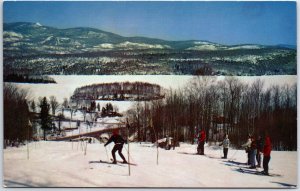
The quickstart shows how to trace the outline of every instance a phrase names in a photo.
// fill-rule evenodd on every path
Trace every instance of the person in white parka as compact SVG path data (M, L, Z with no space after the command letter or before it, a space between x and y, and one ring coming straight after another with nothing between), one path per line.
M228 151L230 143L230 141L228 137L228 134L226 134L224 139L220 145L218 146L222 146L223 144L223 151L224 157L222 158L227 159Z

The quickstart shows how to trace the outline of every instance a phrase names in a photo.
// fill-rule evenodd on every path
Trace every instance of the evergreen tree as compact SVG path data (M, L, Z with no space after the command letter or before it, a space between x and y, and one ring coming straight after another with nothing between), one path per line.
M93 101L92 100L90 108L92 112L93 111L96 109L96 103L97 102Z
M113 112L113 107L111 103L107 103L106 106L106 111L109 112Z
M51 129L51 119L49 114L50 106L48 102L46 97L45 97L41 100L40 106L41 110L40 112L41 126L42 130L43 128L44 136L44 140L46 140L46 131Z
M26 90L18 88L17 86L8 84L4 84L3 94L4 108L4 138L5 142L4 147L6 146L6 143L21 142L25 140L31 139L32 133L31 129L29 129L28 123L30 118L29 113L29 107L26 100L28 93Z
M50 103L53 117L54 116L55 116L56 111L59 106L59 104L57 100L56 101L56 97L52 96L50 98Z
M32 111L32 112L36 112L36 106L34 101L34 99L31 103L30 107Z
M100 111L101 107L100 109L100 104L98 102L97 107L99 113Z
M107 112L105 107L102 107L102 111L101 116L103 116L103 117L107 115Z

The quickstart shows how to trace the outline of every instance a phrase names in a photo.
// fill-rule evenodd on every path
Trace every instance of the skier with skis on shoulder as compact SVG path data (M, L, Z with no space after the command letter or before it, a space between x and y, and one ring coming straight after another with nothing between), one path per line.
M263 160L263 165L264 171L262 171L263 174L268 175L269 175L268 171L269 169L268 165L271 158L270 153L271 155L272 146L270 138L267 134L265 137L265 142L263 152L264 155Z
M223 151L224 157L221 158L226 159L227 159L227 156L229 147L230 141L228 137L228 134L226 134L224 139L221 143L221 144L218 145L221 146L223 145Z
M119 155L122 158L123 162L123 163L127 163L126 159L125 158L122 153L122 151L124 143L127 143L127 141L122 138L123 137L119 135L119 131L120 130L116 129L113 131L113 135L109 138L107 142L104 146L106 146L112 142L116 143L115 144L111 152L113 157L113 163L116 164L117 162L115 154L117 150Z
M204 129L202 129L199 134L198 145L198 149L197 147L198 154L203 155L204 155L204 146L206 137L206 133L205 133Z
M241 145L244 149L245 147L246 154L247 152L247 157L248 159L247 164L250 165L250 151L252 139L250 133L248 136L247 142L245 144Z

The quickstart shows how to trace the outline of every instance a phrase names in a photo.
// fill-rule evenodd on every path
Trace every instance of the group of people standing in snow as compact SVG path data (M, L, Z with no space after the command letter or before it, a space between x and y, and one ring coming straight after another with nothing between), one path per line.
M255 139L255 137L250 135L249 134L248 139L246 143L241 146L245 148L247 155L248 159L247 164L251 166L250 167L248 167L252 169L261 168L262 155L263 153L263 169L265 169L261 172L266 175L269 175L269 169L268 165L271 158L270 154L271 154L272 147L270 137L266 134L264 141L260 135ZM197 154L202 155L204 155L204 147L206 136L206 134L204 130L199 131L198 140ZM221 158L226 159L227 159L228 151L230 143L229 139L228 134L226 134L223 140L219 145L219 146L223 146L223 152L224 156ZM256 164L257 161L257 166Z
M250 135L249 135L246 143L241 146L244 148L245 148L248 158L248 165L250 165L250 168L254 169L257 167L261 168L261 155L263 152L263 166L264 170L262 173L267 175L269 174L268 169L269 171L268 165L271 158L270 154L271 154L272 147L270 138L267 134L265 137L265 138L264 142L261 137L262 136L258 136L255 140L255 137ZM257 164L256 166L256 162L257 160Z
M248 158L247 164L251 166L248 168L255 169L257 167L261 168L261 155L263 152L263 166L264 170L262 172L263 174L268 175L268 169L269 171L268 165L271 158L270 154L272 149L271 141L269 136L267 135L265 136L265 140L263 141L261 136L257 136L257 139L253 136L249 135L248 138L247 142L241 146L246 149L245 150L247 154ZM117 163L115 154L118 150L119 156L123 159L123 163L127 163L126 159L125 158L122 153L123 144L127 142L127 141L122 138L119 134L118 130L113 130L113 134L104 146L106 146L110 143L113 142L115 143L114 147L112 151L113 161L113 163ZM204 129L202 129L199 133L198 137L198 141L197 154L202 155L204 155L204 146L206 138L206 134ZM223 151L224 157L221 158L227 159L228 151L230 143L229 139L228 134L226 134L223 141L219 144L219 146L223 146ZM169 145L170 138L168 136L167 139L167 144ZM256 166L256 162L257 160L257 164Z

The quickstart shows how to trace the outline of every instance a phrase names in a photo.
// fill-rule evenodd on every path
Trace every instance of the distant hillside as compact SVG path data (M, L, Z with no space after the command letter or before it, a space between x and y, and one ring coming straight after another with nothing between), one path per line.
M296 51L295 47L287 45L270 46L251 44L231 45L233 46L224 45L207 41L194 40L184 41L171 41L142 37L124 37L119 35L93 28L81 27L65 29L60 29L52 27L44 26L39 23L19 22L15 23L4 23L3 41L4 59L4 70L9 73L16 72L34 75L51 74L190 74L213 75L263 75L286 74L296 74Z

